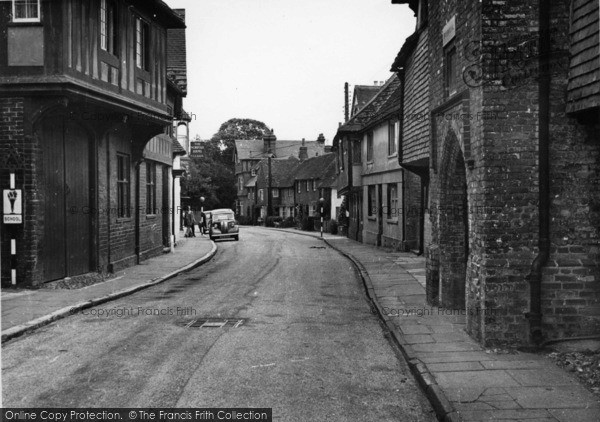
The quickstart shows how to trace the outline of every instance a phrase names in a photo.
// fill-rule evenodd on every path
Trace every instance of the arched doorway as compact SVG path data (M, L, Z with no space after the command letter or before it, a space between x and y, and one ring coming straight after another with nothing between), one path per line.
M91 163L92 140L90 135L79 125L62 115L54 115L43 118L38 124L36 133L40 140L44 183L44 204L43 247L39 254L43 280L45 282L90 272L92 267L92 230L93 202L92 189L94 176Z
M469 255L469 231L467 186L465 161L458 140L454 131L450 130L445 140L445 144L440 171L439 237L440 257L438 299L442 307L453 309L465 309L465 292L467 268L467 263Z

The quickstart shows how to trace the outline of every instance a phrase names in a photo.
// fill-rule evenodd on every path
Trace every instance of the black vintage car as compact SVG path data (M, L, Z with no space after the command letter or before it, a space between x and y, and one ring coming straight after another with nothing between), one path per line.
M209 231L209 238L212 240L219 238L229 237L239 241L239 226L235 218L233 210L229 209L217 209L210 211L210 217L207 223Z

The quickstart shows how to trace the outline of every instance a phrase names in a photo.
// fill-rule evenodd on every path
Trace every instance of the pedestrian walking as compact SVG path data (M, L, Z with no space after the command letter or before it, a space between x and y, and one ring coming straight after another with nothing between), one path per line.
M206 229L206 216L203 211L200 215L199 228L200 232L203 237Z
M197 222L195 218L195 215L190 206L189 205L185 217L186 233L185 237L196 237L195 234L195 226Z

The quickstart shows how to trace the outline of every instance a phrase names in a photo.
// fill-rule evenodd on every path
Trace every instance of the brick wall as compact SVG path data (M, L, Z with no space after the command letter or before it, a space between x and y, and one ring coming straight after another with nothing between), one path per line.
M597 109L587 116L567 115L565 97L567 85L568 54L561 54L569 49L569 1L553 1L551 10L552 42L551 50L556 52L551 61L551 113L550 144L551 252L549 261L543 273L542 294L543 333L550 338L592 335L600 332L600 135L600 116ZM592 18L597 19L598 8L591 10Z
M528 343L529 339L528 324L525 313L529 311L529 287L526 276L538 251L538 76L538 2L488 1L432 3L430 10L431 108L442 112L433 116L431 191L432 244L427 251L427 295L433 303L439 298L438 285L440 278L442 306L460 306L461 285L463 279L468 332L484 344ZM552 67L550 148L551 176L551 254L543 279L543 326L546 337L590 334L598 331L600 293L599 280L599 164L598 122L587 122L565 114L568 54L569 1L552 2ZM456 18L456 40L458 68L462 70L458 91L466 93L460 101L448 102L443 96L443 64L435 58L443 57L441 29L453 14ZM462 177L467 185L463 192L458 184ZM465 230L468 234L468 249L465 249ZM468 208L468 219L464 222L464 210ZM465 112L469 117L453 118Z
M0 98L0 189L8 189L10 185L10 172L6 161L10 154L17 154L20 161L20 168L15 171L15 183L17 189L22 189L24 197L24 211L23 224L15 225L3 225L1 242L2 254L2 271L1 278L3 286L11 283L11 256L10 245L11 239L15 239L17 248L17 283L21 284L26 281L30 283L38 283L39 276L36 272L38 246L41 236L41 232L37 220L41 213L39 199L36 194L37 182L35 170L38 165L40 152L37 140L32 135L25 119L25 110L28 104L25 98L19 97Z

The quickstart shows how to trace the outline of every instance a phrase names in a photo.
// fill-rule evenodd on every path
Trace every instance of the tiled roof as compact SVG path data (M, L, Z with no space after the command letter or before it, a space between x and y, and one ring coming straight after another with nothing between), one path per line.
M271 169L272 187L276 187L280 188L287 187L292 187L294 184L294 175L301 162L296 157L291 157L284 159L271 159ZM265 186L268 182L268 159L263 159L254 167L258 169L257 176L258 178L257 183L261 186Z
M264 142L261 138L254 140L236 140L235 142L238 158L241 160L266 158L267 154L263 152L264 148ZM273 152L277 159L278 158L299 157L299 149L302 145L302 141L296 141L278 140L274 142L275 148ZM307 148L308 157L312 157L324 154L324 144L316 141L305 141L305 145Z
M256 185L257 180L257 176L252 176L246 183L244 186L247 187L255 187Z
M400 80L395 73L380 89L379 91L364 108L338 129L338 134L341 132L355 132L364 130L382 120L399 111L401 107L401 85Z
M296 172L295 177L296 180L305 180L316 179L324 181L328 180L331 177L332 171L335 175L335 154L329 153L321 156L310 158L302 162Z
M186 51L186 35L185 28L178 28L176 29L168 29L167 36L167 75L182 91L185 97L187 93L187 74ZM185 22L185 9L174 9L173 11Z
M352 105L352 117L356 114L375 96L381 87L373 85L356 85L354 88L353 98Z
M186 155L187 153L186 151L176 138L172 137L171 137L173 145L173 155Z

